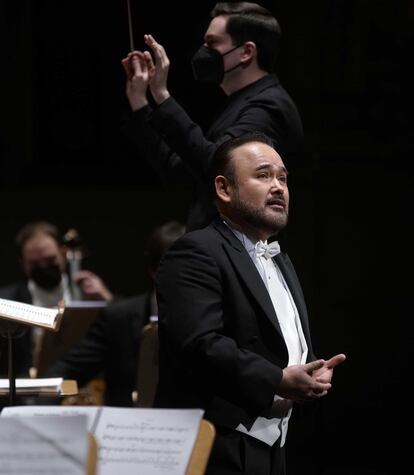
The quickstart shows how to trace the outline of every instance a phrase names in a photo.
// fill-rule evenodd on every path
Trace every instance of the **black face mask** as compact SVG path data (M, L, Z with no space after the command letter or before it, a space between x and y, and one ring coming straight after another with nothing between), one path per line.
M61 272L59 266L56 264L45 267L37 267L33 268L30 274L30 278L40 287L46 290L50 290L58 286L61 281Z
M225 73L233 70L241 65L241 63L226 71L224 69L224 64L223 57L241 46L236 46L222 55L217 50L202 45L194 55L191 62L193 73L195 80L196 80L219 85L223 80Z

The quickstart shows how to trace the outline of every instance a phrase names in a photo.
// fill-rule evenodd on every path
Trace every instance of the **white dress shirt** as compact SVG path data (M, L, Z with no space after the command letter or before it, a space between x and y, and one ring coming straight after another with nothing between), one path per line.
M46 290L37 285L33 280L29 279L27 286L32 298L32 304L38 306L49 308L57 307L62 298L66 304L72 300L69 282L68 274L62 274L62 279L60 284L55 288L50 290ZM32 327L32 342L34 346L33 354L37 354L42 336L45 330L40 327Z
M46 290L37 285L33 280L29 279L28 284L28 289L30 294L32 298L32 304L38 306L49 308L57 307L62 298L66 304L72 300L68 276L66 274L62 274L62 278L61 283L57 285L54 289Z
M256 248L259 243L267 245L267 242L262 242L254 243L243 233L233 228L227 223L226 223L242 243L252 259L268 291L288 350L289 358L288 366L299 364L304 364L306 361L308 350L297 309L289 289L278 266L272 258L267 258L263 255L257 255ZM281 418L273 418L269 419L259 416L248 431L241 423L235 429L262 441L271 446L281 437L280 445L283 446L285 442L288 428L288 422L293 408L290 408L286 416ZM274 399L276 401L284 399L275 394Z

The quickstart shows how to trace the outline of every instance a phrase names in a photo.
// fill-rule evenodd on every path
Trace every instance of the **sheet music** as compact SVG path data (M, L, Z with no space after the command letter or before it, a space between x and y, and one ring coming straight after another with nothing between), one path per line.
M186 470L204 412L200 409L165 409L123 408L100 406L16 406L3 408L1 416L16 415L32 415L41 416L77 414L86 414L88 418L88 430L95 435L98 447L98 465L99 475L134 475L138 474L153 475L184 475Z
M99 308L107 306L108 302L104 300L71 300L71 301L65 303L65 308Z
M78 416L86 416L87 431L93 433L94 428L97 420L98 415L102 407L98 406L57 406L28 405L24 406L16 406L6 407L2 409L0 420L5 416L25 417L29 416L38 417L48 417L53 416L57 417Z
M58 392L60 389L64 378L17 378L15 381L17 390L23 390L27 389L39 391L39 392L46 391L54 391ZM9 390L9 379L0 379L0 393L5 392Z
M55 416L46 416L42 418L26 416L22 417L0 417L0 458L1 462L0 469L0 474L49 475L84 475L86 471L86 466L88 454L88 436L86 428L86 416L65 416L64 418Z
M0 315L10 319L21 320L19 321L41 325L45 325L49 327L54 327L55 322L58 315L58 309L53 309L41 307L0 298Z
M102 412L95 433L99 448L98 458L101 475L134 475L138 474L153 475L184 475L198 431L203 411L198 409L190 410L126 408L121 411L117 408L106 407Z

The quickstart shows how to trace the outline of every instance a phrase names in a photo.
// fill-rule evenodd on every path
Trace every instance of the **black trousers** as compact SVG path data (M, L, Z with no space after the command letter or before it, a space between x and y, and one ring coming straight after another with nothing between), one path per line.
M221 428L216 426L216 436L206 473L206 475L233 475L237 474L256 475L286 475L285 460L285 447L280 448L280 438L272 447L256 439L235 430Z

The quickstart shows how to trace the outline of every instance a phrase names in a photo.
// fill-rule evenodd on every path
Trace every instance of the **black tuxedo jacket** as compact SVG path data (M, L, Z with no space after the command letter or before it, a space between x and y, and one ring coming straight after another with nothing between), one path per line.
M302 122L294 102L274 75L267 75L228 97L224 108L206 133L192 121L183 108L171 97L154 110L149 105L132 114L123 124L123 131L135 145L139 153L149 162L164 183L178 182L193 186L194 196L187 221L187 230L199 229L211 222L214 214L214 206L208 192L209 181L207 175L212 156L219 145L230 138L239 136L246 132L259 131L265 133L272 139L277 150L288 168L295 167L302 158L303 134Z
M139 345L143 327L149 320L150 314L150 292L138 296L119 300L103 308L80 342L70 350L48 370L47 376L54 376L77 380L78 384L82 386L101 373L103 373L106 385L104 398L106 405L117 406L132 406L132 391L136 389L137 368Z
M156 407L199 407L205 409L207 418L217 425L234 429L240 422L249 428L259 415L266 417L288 361L288 352L267 290L252 260L240 241L226 225L218 219L204 229L188 233L177 241L167 252L159 267L157 285L159 313L160 363L159 385L157 389ZM308 360L314 359L310 337L307 312L301 287L291 262L287 255L279 254L275 259L288 285L297 306L309 350Z

